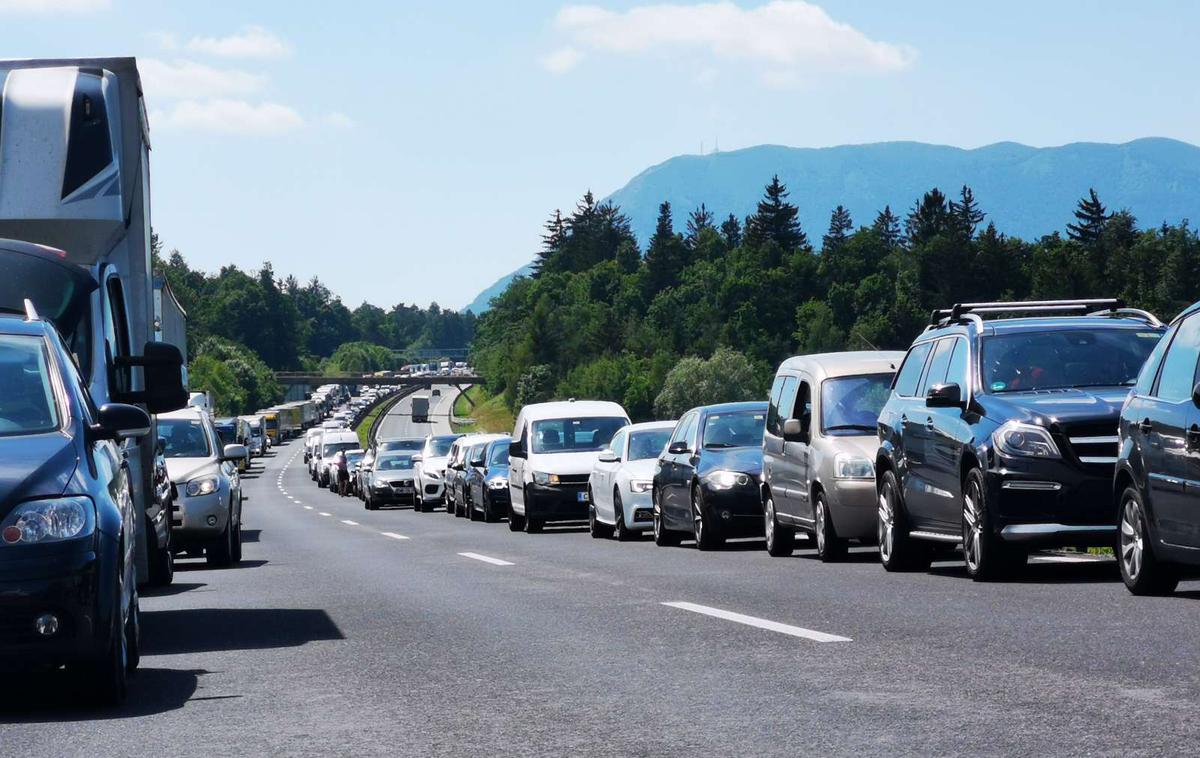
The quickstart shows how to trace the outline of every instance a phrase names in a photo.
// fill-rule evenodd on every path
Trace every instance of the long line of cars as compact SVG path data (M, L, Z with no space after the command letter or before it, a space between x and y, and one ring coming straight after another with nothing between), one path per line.
M410 503L422 511L439 504L456 516L493 521L506 517L510 531L539 532L550 522L587 520L592 537L625 541L649 530L660 547L690 539L702 550L715 550L730 538L763 537L770 556L791 555L798 535L806 535L822 562L840 561L852 543L878 547L881 565L888 571L923 570L932 562L960 555L968 575L977 581L1005 578L1025 564L1032 550L1112 548L1128 589L1136 594L1169 593L1200 561L1200 302L1168 324L1110 298L1081 300L959 304L936 312L906 352L868 351L797 356L780 364L767 400L696 407L677 420L632 424L620 405L593 400L531 404L521 410L512 435L457 435L377 442L376 460L402 448L395 470L373 472L359 487L365 498Z

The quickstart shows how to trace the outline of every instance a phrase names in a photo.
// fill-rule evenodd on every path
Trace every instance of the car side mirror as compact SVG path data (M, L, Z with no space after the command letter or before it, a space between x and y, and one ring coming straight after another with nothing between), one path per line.
M509 445L509 454L510 458L525 458L526 455L519 442L511 442Z
M783 430L783 438L785 442L806 442L807 440L805 435L803 422L799 419L789 419L784 421Z
M1200 383L1198 383L1193 387L1192 400L1194 405L1200 408Z
M961 387L955 383L939 384L932 386L926 395L926 406L932 408L962 408L963 404Z
M616 454L616 453L610 450L606 450L600 453L598 460L601 463L615 463L620 462L620 458Z
M149 415L139 407L131 405L118 403L111 403L101 406L98 410L96 423L93 428L99 437L119 441L126 439L141 437L149 434L151 427L151 420Z
M414 463L418 463L423 461L423 455L418 454L411 457L411 461Z
M690 452L687 443L684 441L677 441L670 444L667 449L668 454L679 455Z
M233 444L229 444L224 447L221 462L227 462L240 461L245 459L247 455L247 451L245 445Z
M477 459L470 460L470 467L481 468L484 466L484 461L481 457Z

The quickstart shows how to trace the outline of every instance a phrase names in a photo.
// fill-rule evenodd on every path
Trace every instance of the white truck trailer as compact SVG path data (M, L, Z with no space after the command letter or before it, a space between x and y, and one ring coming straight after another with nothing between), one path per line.
M28 297L43 317L53 320L74 354L97 406L112 402L138 403L154 415L184 406L187 400L180 349L155 340L150 245L149 143L145 109L136 62L131 58L0 61L0 239L0 309L18 310ZM156 483L156 433L125 443L135 502L144 517L132 525L140 581L169 582L174 571L170 550L170 509Z

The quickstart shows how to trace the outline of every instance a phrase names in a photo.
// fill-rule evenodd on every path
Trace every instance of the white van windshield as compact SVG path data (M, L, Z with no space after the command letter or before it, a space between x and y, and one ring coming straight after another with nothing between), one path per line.
M568 452L586 452L602 450L619 430L627 424L626 419L618 417L595 417L572 419L554 419L535 421L532 426L532 452L536 454L546 454Z

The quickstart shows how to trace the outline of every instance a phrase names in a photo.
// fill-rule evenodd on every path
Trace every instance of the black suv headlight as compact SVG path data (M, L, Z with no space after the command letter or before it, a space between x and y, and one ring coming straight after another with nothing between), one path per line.
M1049 432L1043 427L1010 420L993 433L993 441L998 451L1003 455L1014 457L1053 459L1061 459L1061 454Z

